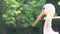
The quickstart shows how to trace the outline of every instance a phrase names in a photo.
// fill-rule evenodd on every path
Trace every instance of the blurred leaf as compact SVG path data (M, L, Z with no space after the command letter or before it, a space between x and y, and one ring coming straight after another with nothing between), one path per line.
M14 11L15 14L17 14L21 13L21 11Z

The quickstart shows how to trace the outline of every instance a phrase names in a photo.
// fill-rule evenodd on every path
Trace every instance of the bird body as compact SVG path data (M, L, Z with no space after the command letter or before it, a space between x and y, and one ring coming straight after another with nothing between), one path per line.
M43 30L43 34L60 34L57 32L53 31L52 26L52 18L54 17L55 13L55 9L54 5L49 3L49 4L44 5L42 9L42 12L39 16L35 21L33 25L31 26L35 26L39 21L40 19L41 21L41 19L45 14L46 16L46 18Z

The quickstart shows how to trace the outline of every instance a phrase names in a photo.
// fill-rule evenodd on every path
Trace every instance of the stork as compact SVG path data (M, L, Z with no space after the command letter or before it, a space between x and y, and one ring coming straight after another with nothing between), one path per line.
M31 26L35 26L41 19L45 14L46 18L43 30L43 34L60 34L57 32L53 31L52 26L52 20L55 14L55 8L53 4L47 3L49 4L45 4L42 9L42 12L41 13L35 21L33 25Z

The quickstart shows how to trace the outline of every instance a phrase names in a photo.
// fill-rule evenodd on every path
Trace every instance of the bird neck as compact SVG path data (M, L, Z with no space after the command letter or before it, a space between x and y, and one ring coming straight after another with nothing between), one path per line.
M53 16L51 15L52 16L48 15L45 21L44 27L45 29L49 28L47 29L51 28L52 24L52 20Z
M52 26L51 28L52 23L51 25L52 21L52 17L54 16L48 15L46 18L44 26L44 32L43 30L44 34L47 34L45 33L49 34L50 31L52 31ZM49 33L47 33L47 32L48 32Z

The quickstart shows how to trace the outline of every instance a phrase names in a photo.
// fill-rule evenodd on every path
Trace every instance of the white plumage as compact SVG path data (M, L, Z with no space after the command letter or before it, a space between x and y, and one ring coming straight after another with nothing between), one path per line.
M45 4L47 5L42 6L46 8L44 10L46 14L46 18L44 26L44 32L43 30L44 34L60 34L57 32L53 31L51 24L52 26L52 19L54 16L55 12L55 8L53 4ZM42 11L43 11L43 10L42 9Z

